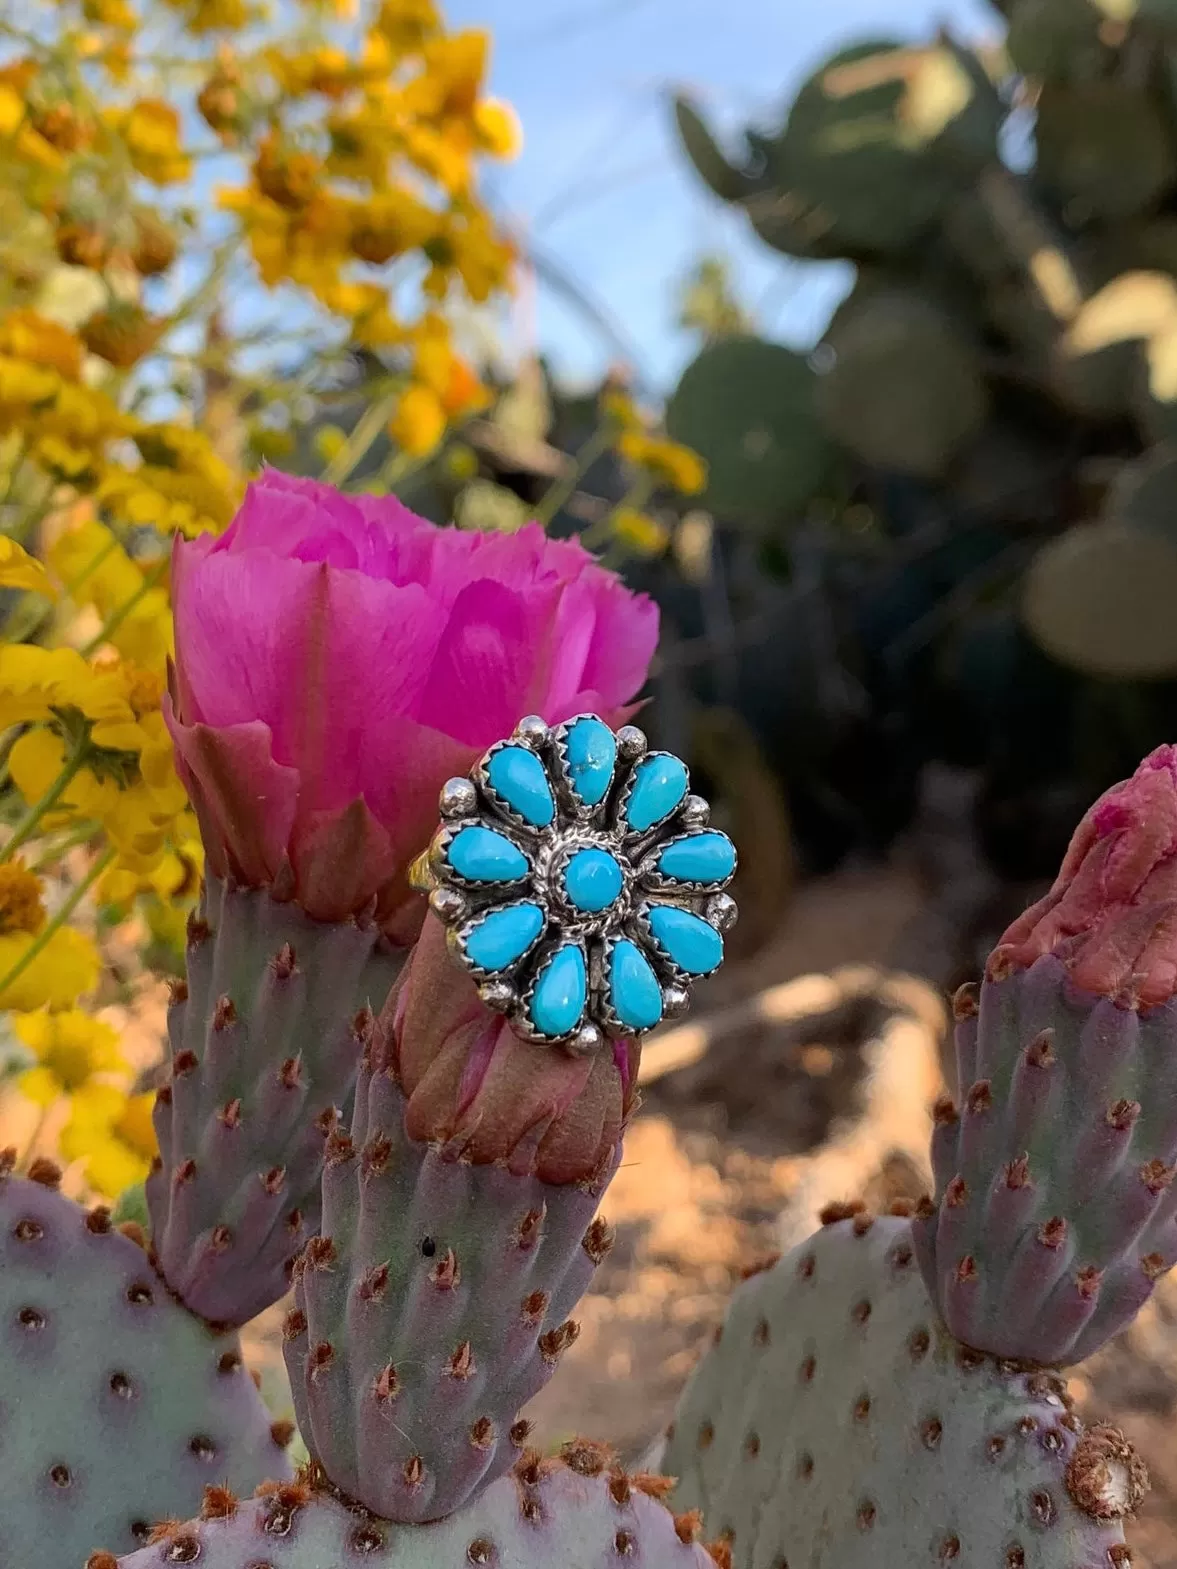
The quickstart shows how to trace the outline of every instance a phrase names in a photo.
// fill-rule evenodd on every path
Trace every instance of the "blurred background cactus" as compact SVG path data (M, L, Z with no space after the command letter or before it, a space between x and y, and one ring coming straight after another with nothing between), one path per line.
M768 745L794 795L801 843L820 863L853 846L884 844L912 813L920 767L934 759L981 770L978 823L990 859L1005 876L1043 876L1056 857L1074 807L1117 776L1136 753L1169 735L1177 718L1177 542L1171 518L1177 474L1177 144L1173 72L1177 36L1166 7L1087 0L1010 0L1004 39L968 50L945 34L920 45L876 38L839 51L809 77L779 120L724 146L690 96L674 104L681 147L714 196L741 209L760 240L790 258L850 261L855 283L807 358L749 335L738 319L717 326L667 403L668 428L707 459L712 477L701 500L728 529L745 531L786 582L772 648L762 639L739 665L742 706L755 707L770 666L777 685ZM816 618L826 635L794 650L790 625ZM814 712L800 724L796 692L808 692Z

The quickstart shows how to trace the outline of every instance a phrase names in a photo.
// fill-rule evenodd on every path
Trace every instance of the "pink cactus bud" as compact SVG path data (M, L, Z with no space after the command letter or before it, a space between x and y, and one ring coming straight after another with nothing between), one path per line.
M1065 962L1076 987L1130 1006L1146 1008L1167 1002L1177 991L1177 746L1163 745L1148 756L1130 779L1111 788L1089 809L1074 835L1052 890L1011 925L990 959L991 974L1026 968L1044 954L1053 953Z
M464 1157L478 1164L500 1162L518 1173L533 1173L546 1182L560 1184L593 1178L612 1157L634 1099L638 1047L631 1042L608 1043L594 1055L579 1057L517 1038L506 1021L483 1006L472 980L456 968L447 950L445 928L430 914L408 963L377 1024L378 1048L386 1054L407 1098L406 1131L415 1140L461 1143Z

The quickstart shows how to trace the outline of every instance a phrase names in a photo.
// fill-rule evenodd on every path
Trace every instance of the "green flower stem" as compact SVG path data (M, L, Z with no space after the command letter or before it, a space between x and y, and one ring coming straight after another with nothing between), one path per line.
M7 862L35 833L40 823L59 802L73 779L86 763L91 753L91 747L88 735L83 735L75 744L56 778L39 800L31 805L0 852L0 864Z
M170 565L171 555L169 551L144 577L142 584L126 601L114 610L99 630L79 651L87 658L98 649L122 623L131 612L164 577Z
M332 485L341 486L354 471L393 414L400 394L398 388L380 398L366 410L341 448L323 470L322 479Z
M624 509L631 508L640 510L649 499L655 487L652 477L643 473L622 497L602 516L581 532L580 540L586 549L594 550L606 545L611 538L613 523L618 513Z
M533 517L546 528L576 489L589 468L612 444L615 433L613 424L606 419L577 452L569 469L563 476L555 481L543 495L533 512Z
M90 840L101 830L101 823L95 819L89 819L65 838L50 847L30 865L29 870L33 872L41 872L67 854L69 850Z
M74 911L90 889L115 860L118 852L115 847L111 845L94 864L83 880L77 884L55 914L39 932L30 946L0 980L0 997L15 982L45 949L55 934L68 922Z

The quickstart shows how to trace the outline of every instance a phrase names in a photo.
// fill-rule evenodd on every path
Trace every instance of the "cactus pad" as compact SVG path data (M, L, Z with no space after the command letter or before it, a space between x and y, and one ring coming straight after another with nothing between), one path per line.
M155 1260L168 1285L192 1311L214 1324L242 1325L285 1294L294 1258L317 1225L324 1142L353 1093L362 1049L349 1023L360 1008L382 1005L399 963L375 928L350 921L318 922L260 890L232 889L210 877L200 909L189 930L188 977L169 1013L172 1081L160 1092L154 1116L162 1163L147 1181Z
M939 1209L914 1224L920 1261L949 1327L963 1342L998 1354L1043 1363L1078 1362L1128 1323L1151 1293L1156 1279L1177 1262L1177 1194L1171 1157L1177 1142L1172 1045L1177 1004L1143 1009L1078 991L1061 957L1046 953L1027 969L983 983L978 1010L971 987L958 994L956 1051L964 1105L940 1104L933 1146Z
M122 1560L121 1569L162 1569L199 1560L204 1569L244 1569L264 1563L275 1569L322 1569L363 1564L380 1569L464 1569L485 1564L493 1569L613 1569L629 1560L645 1569L715 1569L716 1562L698 1539L701 1522L692 1514L673 1516L660 1501L666 1479L626 1473L608 1465L607 1450L576 1440L557 1459L522 1458L513 1477L504 1477L462 1510L439 1523L421 1526L392 1525L300 1484L262 1488L255 1498L238 1501L225 1489L210 1489L200 1520L172 1525L150 1546Z
M881 1564L995 1566L1006 1569L1059 1569L1127 1562L1117 1515L1125 1513L1142 1489L1141 1468L1118 1433L1104 1429L1084 1433L1056 1376L1022 1371L961 1348L944 1331L922 1285L907 1221L861 1215L832 1224L738 1290L718 1342L696 1369L676 1414L664 1467L681 1479L672 1498L676 1507L702 1509L709 1531L731 1539L734 1569L875 1569Z
M865 462L883 469L929 478L941 474L954 454L981 428L988 411L988 400L977 357L969 342L944 312L919 294L893 290L871 291L838 322L828 339L838 358L819 384L818 403L828 432Z
M1177 547L1158 532L1109 521L1076 525L1043 546L1033 558L1023 582L1021 611L1028 631L1050 656L1075 669L1095 676L1134 679L1173 675L1177 670L1177 621L1170 612L1177 599Z
M361 1074L352 1139L341 1134L331 1139L323 1183L323 1235L312 1239L296 1271L295 1305L286 1322L285 1352L301 1434L337 1488L386 1518L420 1523L447 1514L508 1468L518 1456L520 1408L548 1379L578 1328L568 1317L612 1241L608 1226L592 1217L612 1167L591 1185L554 1185L492 1165L473 1165L455 1149L416 1143L405 1136L402 1091L378 1063Z
M1148 208L1172 181L1172 151L1162 111L1147 95L1128 81L1103 80L1071 84L1045 83L1038 101L1036 128L1037 170L1043 182L1062 204L1068 204L1076 222L1098 219L1117 220L1128 218Z
M138 1244L113 1229L107 1209L87 1212L43 1182L7 1176L0 1180L0 1561L15 1568L36 1563L46 1569L77 1569L94 1549L125 1553L144 1541L157 1519L194 1511L207 1482L226 1479L243 1489L286 1471L282 1429L274 1428L245 1367L235 1335L216 1335L169 1297Z
M754 523L785 522L803 510L827 478L831 452L817 419L814 402L815 377L804 358L783 347L750 337L731 337L707 346L686 369L665 411L668 431L676 439L692 447L706 459L710 475L703 503L724 517Z

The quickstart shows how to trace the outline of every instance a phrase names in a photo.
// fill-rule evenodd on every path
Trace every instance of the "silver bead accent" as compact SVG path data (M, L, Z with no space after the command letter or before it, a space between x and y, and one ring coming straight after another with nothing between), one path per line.
M644 732L635 726L627 725L617 731L616 736L618 756L623 761L631 762L643 756L647 750L648 742Z
M675 984L664 986L662 992L664 1018L671 1018L680 1017L688 1011L690 1003L690 995L685 987Z
M604 1043L604 1035L600 1028L594 1023L590 1021L581 1026L566 1048L571 1055L582 1056L592 1055L599 1050Z
M446 781L441 790L439 798L439 806L441 815L445 820L470 815L477 811L478 803L477 791L472 781L466 777L455 777Z
M449 925L462 919L466 910L466 900L458 890L447 886L438 886L433 889L428 899L432 910L442 921Z
M682 816L685 823L691 827L704 826L710 821L710 806L704 798L692 794L687 797L682 808Z
M509 982L492 980L483 983L478 989L480 998L486 1006L498 1012L506 1012L514 1005L517 996L515 988Z
M735 925L738 918L738 907L736 902L728 893L721 892L712 896L706 907L706 918L721 932L729 931Z
M531 749L537 750L547 742L549 735L549 727L539 715L529 715L521 719L515 729L515 737Z

